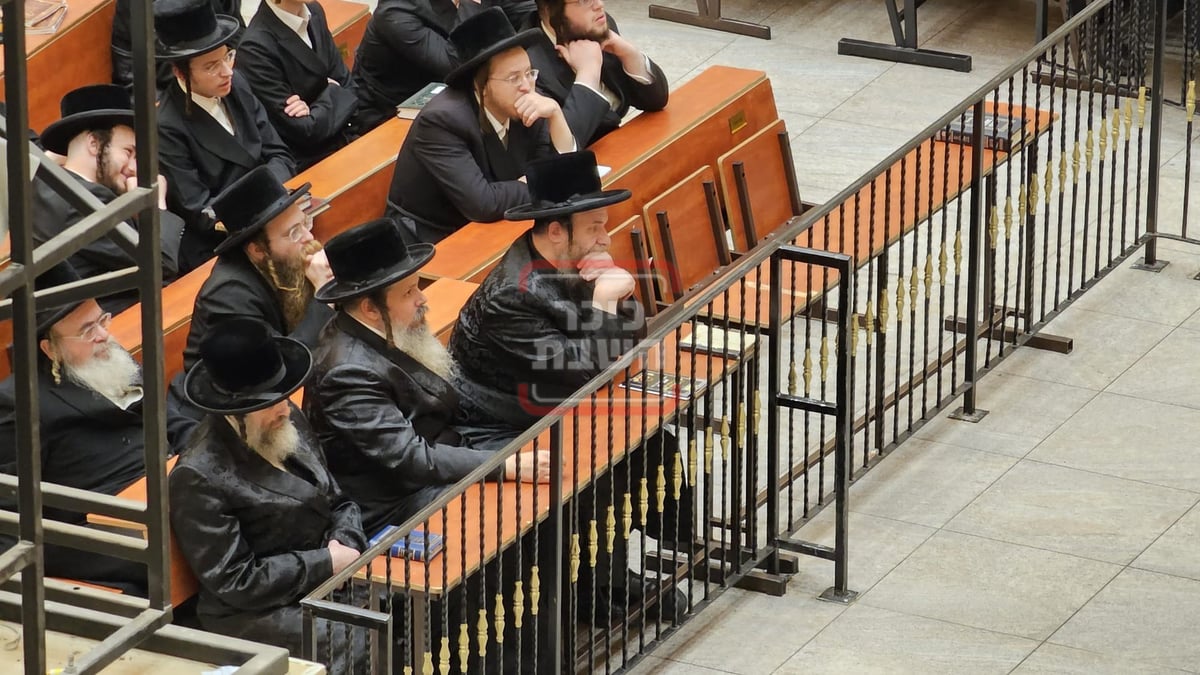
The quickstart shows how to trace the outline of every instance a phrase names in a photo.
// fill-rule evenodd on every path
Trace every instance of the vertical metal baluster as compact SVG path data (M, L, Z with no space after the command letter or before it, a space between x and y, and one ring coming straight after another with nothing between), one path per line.
M924 293L924 310L922 316L923 346L922 364L928 362L930 347L930 306L932 297L934 227L935 202L934 197L936 186L935 180L937 159L936 152L936 145L932 140L927 143L929 156L928 167L927 200L927 211L926 220L928 231L926 235L925 263L923 271ZM929 413L928 392L932 379L923 367L920 419L925 419ZM852 401L855 388L851 386L850 395ZM851 330L857 330L852 323ZM853 412L855 408L852 404L850 408ZM853 422L851 418L850 422L852 430ZM852 431L849 437L853 438Z
M1181 229L1181 236L1188 237L1188 231L1193 149L1193 125L1196 102L1196 53L1192 46L1195 40L1200 39L1200 27L1196 18L1200 13L1196 5L1196 0L1189 0L1185 10L1186 14L1184 70L1185 91L1184 96L1186 115L1186 132Z
M915 149L915 158L913 170L913 205L911 219L912 226L911 235L911 266L908 270L908 283L903 283L905 276L905 270L902 264L899 273L898 292L908 294L907 304L909 322L908 378L910 383L917 376L916 361L917 341L916 326L917 322L916 305L917 295L916 291L917 273L919 267L920 237L920 209L921 201L920 188L922 180L922 161L926 144L919 144ZM914 416L917 399L915 388L910 386L907 395L908 400L906 432L912 431L914 423ZM901 240L908 235L901 233ZM906 182L904 189L908 192L908 186ZM897 306L897 314L900 315L900 308Z
M1096 102L1095 97L1097 74L1094 70L1095 58L1089 60L1088 71L1088 83L1086 117L1087 127L1084 139L1083 153L1085 164L1083 173L1085 178L1084 187L1083 222L1082 252L1080 258L1080 271L1079 286L1081 289L1088 280L1088 257L1091 223L1092 177L1093 177L1092 166L1095 155L1095 147L1096 139L1094 126ZM1096 32L1093 19L1087 26L1086 32L1090 53L1095 54L1098 46L1096 39ZM1097 274L1099 267L1100 229L1097 223L1094 245L1097 254L1094 266ZM1077 105L1082 96L1077 93Z
M893 441L901 435L900 421L902 400L906 397L902 388L903 355L905 328L905 307L901 304L904 300L905 240L904 222L907 205L908 181L908 156L900 159L898 188L899 214L896 224L896 268L897 272L894 311L896 321L893 381L892 388L894 404L892 414L892 437ZM822 416L822 431L824 431L824 416ZM822 389L822 400L826 400ZM891 202L889 198L889 213Z
M1055 156L1053 139L1055 127L1061 127L1061 122L1057 124L1052 123L1046 134L1045 143L1045 180L1042 192L1042 200L1044 204L1044 214L1042 244L1042 281L1040 289L1038 322L1044 321L1049 311L1047 298L1051 277L1049 254L1051 247L1050 229L1053 215L1053 181ZM1056 67L1058 43L1051 46L1051 66L1049 79L1048 112L1050 120L1056 120L1055 105L1055 89L1057 78Z
M941 210L940 238L937 264L938 280L938 311L935 319L938 333L937 344L937 351L939 358L946 353L946 331L943 324L946 316L946 293L950 254L948 237L950 201L959 197L950 197L950 185L951 143L943 143L942 172L942 182L945 199L945 205ZM940 406L946 391L944 380L946 368L939 364L936 376L936 401ZM950 359L952 368L956 359ZM952 376L950 390L954 388Z

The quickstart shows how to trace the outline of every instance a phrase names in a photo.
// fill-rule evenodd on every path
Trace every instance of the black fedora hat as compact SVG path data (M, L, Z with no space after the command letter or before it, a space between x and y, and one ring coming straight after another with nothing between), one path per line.
M60 102L61 118L47 126L41 136L42 145L47 150L63 155L67 153L69 142L82 132L93 129L110 128L119 125L134 126L134 116L128 92L120 86L109 84L96 84L77 88L65 94Z
M334 279L316 291L315 299L327 303L346 301L394 283L416 272L432 258L435 252L434 245L426 243L406 245L396 222L389 218L381 218L358 225L330 239L324 248Z
M532 202L506 210L504 215L507 220L526 220L562 216L604 207L624 201L632 197L628 189L602 190L594 153L585 150L548 157L528 164L526 174Z
M454 47L460 63L446 77L446 83L452 86L462 86L470 81L477 69L495 55L514 47L525 47L537 40L541 31L536 28L516 33L503 10L497 7L491 7L465 20L451 31L448 38Z
M305 183L290 193L278 180L268 167L260 165L241 177L218 195L211 204L216 219L221 222L227 233L226 239L215 247L215 253L219 255L231 250L248 240L271 220L308 193L312 183Z
M83 304L87 300L81 300L65 304L49 305L43 307L41 301L36 301L35 307L36 329L38 338L44 337L52 326ZM36 277L34 284L35 291L45 290L80 281L81 277L70 263L66 261L62 261Z
M156 37L156 58L163 61L181 60L209 52L231 41L240 29L239 21L233 17L217 14L209 0L155 0L153 4L154 26Z
M304 344L292 338L273 336L266 324L252 318L232 318L211 327L199 348L200 359L185 377L185 395L193 405L207 412L227 415L249 413L269 407L287 398L302 385L309 375L312 365L312 355Z

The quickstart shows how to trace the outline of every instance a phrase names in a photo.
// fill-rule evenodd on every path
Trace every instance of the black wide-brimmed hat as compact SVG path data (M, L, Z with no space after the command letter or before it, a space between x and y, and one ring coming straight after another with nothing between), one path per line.
M526 175L532 202L506 210L504 217L509 220L526 220L562 216L604 207L624 201L632 197L628 189L602 190L594 153L586 150L558 155L531 162L527 166Z
M334 279L315 291L315 297L319 302L328 303L345 301L395 283L416 272L434 256L435 250L433 244L421 243L406 245L398 227L391 218L382 218L361 224L330 239L324 248Z
M249 413L269 407L287 398L303 384L311 371L312 357L307 347L295 339L272 335L266 324L252 318L232 318L210 327L199 348L200 359L185 377L185 395L193 405L207 412L230 415Z
M267 166L258 166L233 183L218 195L211 204L215 217L225 228L227 235L225 240L215 247L215 254L220 255L242 244L259 231L270 221L307 194L312 184L307 182L290 192L278 180Z
M465 20L451 31L448 38L454 47L460 63L446 77L446 84L459 87L470 82L477 69L495 55L514 47L525 47L534 43L542 32L536 28L516 33L503 10L497 7L491 7Z
M36 329L38 338L44 337L52 326L83 304L87 300L81 300L63 304L49 305L43 306L42 301L36 301L35 307ZM45 271L34 280L35 292L80 281L81 277L69 262L63 261Z
M231 41L241 27L237 19L226 15L216 14L210 0L155 0L153 4L154 22L156 37L156 58L161 61L176 61L207 53Z
M60 103L61 119L48 125L40 136L44 149L63 155L67 154L70 141L82 132L94 129L111 128L118 125L134 126L134 116L128 92L120 86L109 84L97 84L77 88L65 94Z

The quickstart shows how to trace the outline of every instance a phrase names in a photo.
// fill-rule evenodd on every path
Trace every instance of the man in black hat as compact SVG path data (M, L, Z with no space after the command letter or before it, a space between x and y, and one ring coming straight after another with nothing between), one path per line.
M471 221L492 222L502 219L505 210L528 201L528 189L523 179L528 161L574 149L574 139L559 104L533 90L538 71L533 70L523 47L537 36L536 30L515 34L502 10L492 7L461 23L449 36L462 63L447 75L448 88L433 98L417 116L399 152L390 191L388 214L407 228L410 240L434 243Z
M40 352L37 363L42 481L114 495L145 475L141 369L135 359L106 332L113 316L103 311L94 299L39 309L36 318ZM142 596L146 595L146 570L143 564L49 544L45 548L46 574L101 584ZM12 376L0 383L0 473L16 474L16 391ZM39 291L78 281L80 277L66 261L41 274L34 283ZM169 405L167 415L169 446L179 449L187 426L185 418ZM86 514L45 507L45 517L77 525L86 525ZM13 541L0 535L0 548ZM16 508L15 502L0 502L6 508Z
M450 341L450 353L459 367L455 384L463 399L464 423L494 436L515 436L531 426L632 348L645 331L644 312L633 295L634 278L615 264L608 252L607 207L630 198L629 190L602 190L593 153L584 150L530 163L528 174L531 203L507 211L509 220L534 220L533 229L516 241L464 306ZM619 536L611 555L601 556L592 574L579 574L581 615L589 611L585 605L598 597L593 616L604 625L640 602L643 580L625 577L627 549ZM623 468L613 467L591 487L596 496L578 498L576 515L584 532L610 495L622 495L646 479L646 467L675 467L675 440L666 433L650 439L643 448L630 449ZM670 541L691 539L690 489L684 484L680 500L666 500L661 518L655 501L650 499L647 533ZM669 616L687 600L665 593L654 610ZM667 533L653 531L661 523Z
M429 84L442 82L458 63L458 57L448 35L459 23L492 6L500 6L515 29L536 7L532 0L381 0L373 12L355 56L353 75L360 101L360 119L364 130L372 128L396 114L397 106ZM405 63L405 68L396 68L395 63Z
M258 167L239 179L213 201L214 214L225 224L228 234L216 250L218 260L196 296L184 356L185 372L193 367L200 356L200 345L215 324L232 317L252 318L263 323L275 334L290 336L311 347L315 347L321 329L334 313L328 306L313 299L314 291L332 278L328 263L320 244L311 235L312 221L298 205L311 186L306 183L290 193L266 167ZM184 401L183 377L181 373L171 384L171 393L179 403ZM184 403L184 410L193 410Z
M107 204L137 185L136 138L134 131L134 114L125 91L116 85L100 84L86 86L67 93L61 101L62 118L46 127L42 135L44 149L65 157L63 167L103 204ZM85 215L43 179L34 177L33 209L35 242L43 243L81 220ZM68 259L81 276L89 277L129 267L135 264L134 258L109 238L100 238L81 249ZM158 178L163 281L168 283L177 276L179 247L183 230L183 220L166 210L166 181L160 174ZM136 290L99 299L101 306L109 312L118 313L138 301ZM136 229L137 223L135 218L130 225Z
M181 273L191 270L212 257L215 246L223 240L210 206L214 197L256 166L267 166L281 183L296 173L296 162L270 122L267 113L241 74L233 72L235 52L229 46L240 27L236 18L215 14L208 0L158 0L153 3L158 59L171 63L177 84L167 87L159 99L160 162L169 180L168 205L185 219L186 227L181 248Z
M313 364L307 347L292 339L272 336L262 323L247 319L232 319L221 324L201 345L201 359L188 374L185 388L189 403L207 413L170 476L172 528L184 556L200 583L197 614L203 629L284 647L299 655L301 648L302 612L298 601L353 562L366 547L357 505L343 495L324 463L322 453L302 413L291 405L287 397L303 384ZM345 644L335 647L331 672L349 672L352 665L362 666L369 651L364 643L351 648ZM329 624L316 630L319 642L327 642ZM328 654L328 644L319 645L318 654Z
M302 171L357 138L356 119L359 101L346 66L329 28L323 8L317 0L262 0L239 44L237 71L243 75L266 110L269 118L296 160L298 171Z
M317 291L317 300L337 304L338 316L326 326L315 354L316 367L305 397L305 408L328 456L331 468L344 490L362 507L365 530L371 534L390 524L398 525L491 457L492 453L466 447L451 425L460 400L449 382L453 365L446 350L425 324L426 301L418 286L417 271L433 256L434 246L422 243L406 246L394 222L385 218L362 224L331 239L327 251L335 279ZM548 479L549 454L542 452L510 456L505 475L532 481Z
M660 111L668 104L669 88L665 74L639 48L619 34L615 23L605 11L605 0L537 0L537 12L528 17L525 27L540 30L539 38L527 48L531 63L540 73L536 90L560 103L574 136L582 145L590 145L619 126L631 107L646 111Z

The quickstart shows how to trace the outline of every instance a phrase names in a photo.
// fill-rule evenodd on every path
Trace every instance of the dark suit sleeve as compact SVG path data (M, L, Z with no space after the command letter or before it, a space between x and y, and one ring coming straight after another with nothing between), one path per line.
M358 105L358 100L353 91L330 85L312 100L307 100L311 114L301 117L292 117L284 112L287 99L298 92L292 89L280 59L288 56L278 44L271 44L273 37L264 31L258 31L254 40L244 40L238 50L237 70L244 76L265 110L270 123L281 136L296 146L317 145L325 142L336 133L346 128Z
M263 105L252 94L249 98L254 108L255 125L259 131L262 147L260 160L269 167L274 175L282 184L295 175L296 171L296 163L289 150L272 124Z
M460 128L449 114L428 115L418 137L413 139L415 156L442 188L449 199L468 220L480 222L493 222L502 220L506 210L529 201L529 193L526 184L519 181L489 181L469 151L464 135L471 131Z
M180 465L170 474L171 506L170 513L173 530L188 563L204 588L226 604L246 612L295 603L332 575L332 561L328 550L324 548L257 557L241 534L239 518L231 512L219 486L207 476L192 467Z
M453 69L457 62L455 50L446 37L429 27L414 12L406 11L393 10L385 12L376 25L380 36L396 54L397 68L401 64L413 64L427 69L443 78Z
M562 105L563 114L572 133L579 144L587 144L593 137L611 108L608 100L592 89L581 84L572 84ZM553 93L539 82L538 88L542 94L553 98ZM554 58L559 58L556 53Z
M335 498L332 516L333 524L325 539L338 541L344 545L361 552L367 548L367 539L362 529L360 509L356 503L342 494L339 489L337 500Z
M522 27L537 10L536 0L497 0L491 5L499 7L503 10L510 23L516 31L521 31Z
M168 196L173 211L183 218L186 228L211 234L216 220L204 211L214 197L200 177L200 173L192 158L186 130L175 125L159 124L159 157L161 170L168 180Z
M347 363L333 368L315 386L327 421L335 433L347 439L380 469L408 482L432 485L454 483L489 459L492 453L454 446L428 443L413 427L410 420L398 407L390 395L391 385L384 381L382 374L365 365Z

